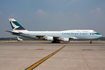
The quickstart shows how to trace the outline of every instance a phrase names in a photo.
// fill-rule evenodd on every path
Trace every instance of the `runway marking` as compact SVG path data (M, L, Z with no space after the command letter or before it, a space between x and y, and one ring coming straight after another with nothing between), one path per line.
M42 63L43 62L55 54L66 46L70 44L71 43L69 43L65 45L59 49L49 55L35 63L26 69L24 70L32 70Z

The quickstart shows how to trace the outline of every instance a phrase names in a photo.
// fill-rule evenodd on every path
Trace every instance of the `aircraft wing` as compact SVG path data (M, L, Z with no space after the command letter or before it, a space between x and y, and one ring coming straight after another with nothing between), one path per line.
M40 38L53 37L55 39L65 38L74 39L79 39L76 37L66 37L60 36L48 35L39 35L35 34L37 35L25 34L31 36L35 36L39 38Z

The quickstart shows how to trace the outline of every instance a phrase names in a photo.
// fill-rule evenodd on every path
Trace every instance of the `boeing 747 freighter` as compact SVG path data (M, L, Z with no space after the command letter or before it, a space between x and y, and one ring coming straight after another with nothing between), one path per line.
M100 37L103 35L101 35L95 31L93 30L71 30L57 31L29 31L27 30L17 22L14 18L10 18L9 20L12 28L14 30L10 31L6 31L12 33L14 35L25 37L36 39L35 38L39 39L42 38L45 40L52 41L52 43L60 43L61 41L66 42L68 42L72 39L86 39L90 40L90 43L92 43L92 39L95 39Z

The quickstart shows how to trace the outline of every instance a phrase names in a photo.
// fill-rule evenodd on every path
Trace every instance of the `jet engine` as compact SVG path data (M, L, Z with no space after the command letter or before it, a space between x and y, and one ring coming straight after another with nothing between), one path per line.
M69 42L70 41L69 38L60 38L58 39L65 42Z
M64 43L65 42L69 42L69 38L63 38Z
M53 37L51 36L47 36L45 37L44 38L44 39L49 41L53 41Z

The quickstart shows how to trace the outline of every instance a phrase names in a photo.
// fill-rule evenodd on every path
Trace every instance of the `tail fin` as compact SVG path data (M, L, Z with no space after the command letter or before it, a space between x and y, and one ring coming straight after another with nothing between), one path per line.
M24 27L19 24L14 18L10 18L9 20L12 28L13 30L17 30L22 31L20 30L25 31L23 30L27 31Z

